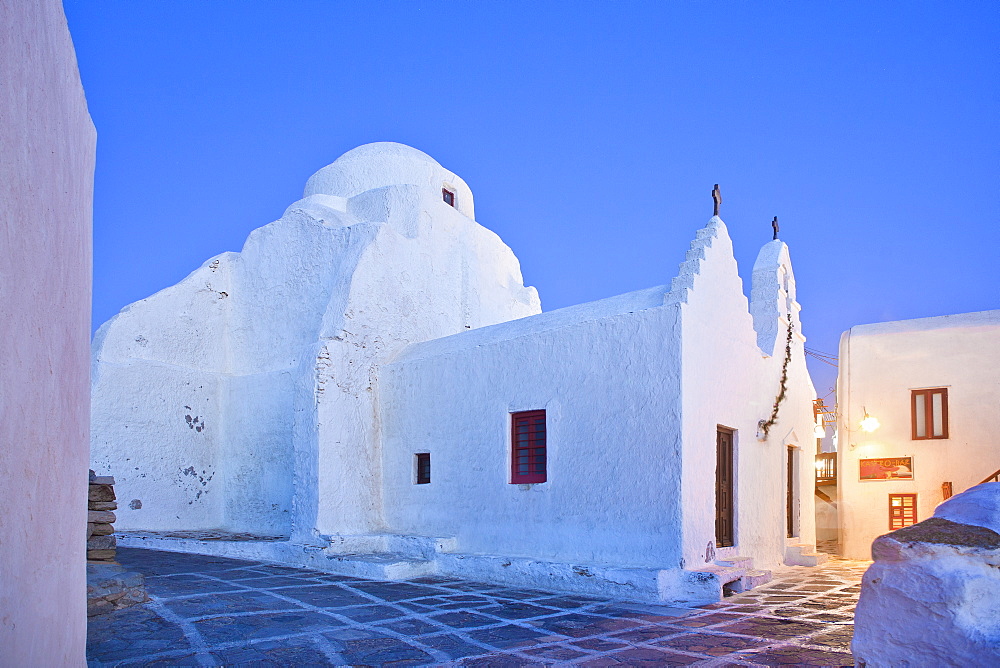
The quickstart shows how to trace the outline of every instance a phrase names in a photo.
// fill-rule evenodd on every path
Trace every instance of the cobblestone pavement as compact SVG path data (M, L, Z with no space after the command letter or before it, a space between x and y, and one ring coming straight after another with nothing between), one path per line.
M635 605L580 596L499 586L439 577L403 582L379 582L263 563L141 549L118 548L118 558L125 567L144 573L152 602L90 619L88 634L88 665L93 666L247 665L252 666L392 665L517 666L543 665L626 666L710 666L761 665L850 666L853 612L866 562L835 559L818 568L783 568L769 584L708 606L685 609Z

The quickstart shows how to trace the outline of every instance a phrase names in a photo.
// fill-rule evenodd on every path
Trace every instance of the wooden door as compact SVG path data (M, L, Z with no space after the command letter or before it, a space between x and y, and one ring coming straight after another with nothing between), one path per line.
M790 538L796 536L794 510L795 502L794 453L795 449L791 446L786 446L786 535Z
M734 464L733 431L720 427L717 430L716 500L716 543L718 547L727 547L734 545Z

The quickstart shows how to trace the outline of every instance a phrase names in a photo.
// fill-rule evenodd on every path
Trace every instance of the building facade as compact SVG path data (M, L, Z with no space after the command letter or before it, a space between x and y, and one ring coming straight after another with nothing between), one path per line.
M354 149L309 179L304 196L281 219L252 233L242 251L214 257L181 283L125 309L100 329L94 343L94 466L114 474L129 510L120 512L118 527L135 532L221 531L254 534L263 540L201 542L137 532L127 540L174 549L219 550L380 577L407 577L431 572L647 600L713 600L725 586L744 587L767 578L762 569L797 559L814 543L812 386L804 362L799 307L787 247L778 239L763 246L754 269L751 301L745 297L725 225L716 215L698 233L670 284L543 314L536 291L523 285L518 260L500 238L474 221L472 193L460 178L414 148L382 142Z
M838 508L843 556L856 559L869 559L872 541L878 536L929 518L940 502L995 475L1000 467L1000 448L991 432L989 418L1000 405L1000 380L995 372L1000 364L1000 311L996 310L857 326L842 334L840 349L838 440Z

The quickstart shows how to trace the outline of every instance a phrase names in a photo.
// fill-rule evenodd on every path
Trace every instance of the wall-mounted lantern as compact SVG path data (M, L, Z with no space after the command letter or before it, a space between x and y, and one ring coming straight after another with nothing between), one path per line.
M868 414L866 409L863 408L864 412L864 417L860 422L860 426L862 430L869 433L875 431L880 427L880 423L878 419Z

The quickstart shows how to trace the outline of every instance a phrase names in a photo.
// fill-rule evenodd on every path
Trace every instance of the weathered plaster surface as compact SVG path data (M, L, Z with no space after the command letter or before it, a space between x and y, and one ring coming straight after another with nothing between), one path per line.
M0 342L0 486L4 491L4 506L0 516L0 664L14 666L83 666L86 635L86 553L90 302L91 290L91 211L96 134L88 112L69 32L60 2L47 0L35 2L0 2Z
M128 307L100 328L94 342L93 460L95 469L115 473L121 498L140 500L141 508L120 511L120 529L226 529L313 539L319 533L372 531L381 524L376 407L373 402L377 366L407 344L539 312L535 289L524 287L516 258L497 236L471 220L472 196L462 180L416 149L384 142L353 149L309 180L305 198L291 205L280 220L253 231L240 253L225 253L208 261L179 284ZM442 202L442 183L456 193L456 209Z
M934 517L943 519L960 524L984 527L1000 535L1000 483L991 482L977 485L947 500L936 507L934 513Z
M1000 456L991 419L1000 400L1000 378L995 371L1000 365L1000 310L856 326L841 336L838 384L839 410L839 516L844 557L859 559L868 558L872 541L888 529L888 494L917 493L917 520L929 518L943 498L941 484L950 481L956 494L975 485L1000 468ZM949 430L948 439L913 440L911 430L911 389L948 388ZM912 456L914 471L913 480L859 481L859 459ZM866 410L882 424L875 432L862 432L858 425Z

